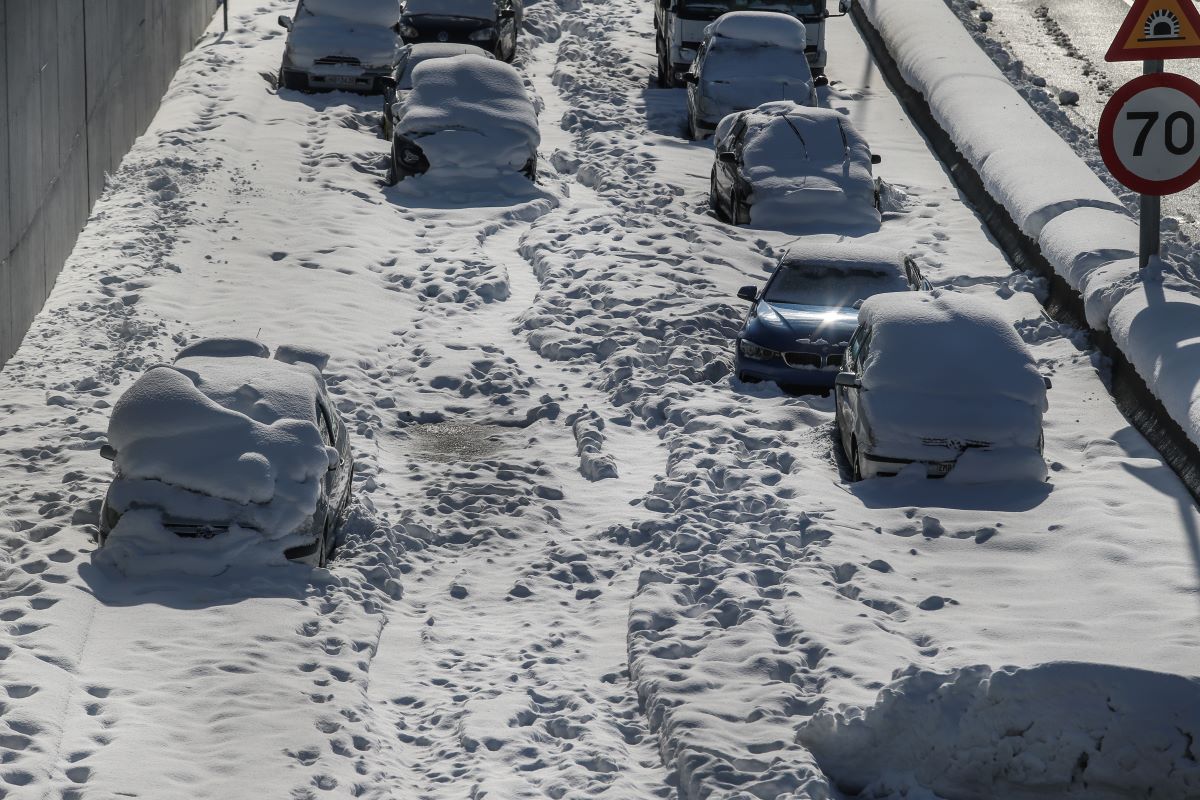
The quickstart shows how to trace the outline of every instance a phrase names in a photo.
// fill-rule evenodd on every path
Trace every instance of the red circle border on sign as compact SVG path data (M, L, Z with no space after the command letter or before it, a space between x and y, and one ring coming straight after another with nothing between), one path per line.
M1098 131L1098 144L1103 161L1115 178L1129 189L1144 195L1159 196L1181 192L1200 180L1200 148L1198 148L1196 163L1183 174L1171 180L1159 181L1142 178L1126 168L1117 155L1114 144L1115 127L1119 112L1134 95L1151 88L1167 88L1174 89L1188 96L1200 106L1200 84L1180 75L1169 73L1152 73L1137 77L1119 88L1110 99L1103 110Z

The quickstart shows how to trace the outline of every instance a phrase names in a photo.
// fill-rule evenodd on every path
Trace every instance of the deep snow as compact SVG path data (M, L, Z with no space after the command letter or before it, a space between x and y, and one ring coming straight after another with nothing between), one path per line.
M831 402L733 381L731 344L744 310L735 289L764 277L795 236L719 224L706 210L711 147L685 142L683 91L655 89L651 9L641 0L530 2L517 65L539 101L544 180L432 193L383 185L387 144L378 138L379 98L275 92L263 76L280 63L282 1L235 13L229 35L210 34L185 62L157 118L112 179L43 313L0 376L0 508L4 514L0 586L3 790L8 797L260 797L838 797L829 775L849 786L915 757L881 749L840 767L849 746L809 718L856 706L880 733L928 696L931 681L878 690L918 670L951 676L955 698L983 693L981 675L1067 660L1194 677L1197 663L1197 513L1173 474L1112 406L1091 353L1041 314L1031 277L1011 271L886 89L847 20L830 21L830 106L845 110L883 162L893 203L872 241L913 254L934 284L995 301L1054 381L1045 423L1049 482L1033 488L880 481L849 485L834 443ZM329 351L328 391L350 428L359 468L343 541L331 568L243 568L201 581L169 573L127 580L96 561L92 537L109 470L97 454L115 402L140 374L198 336L241 335ZM1136 706L1119 720L1150 736L1154 675L1066 666L1083 697L1119 690ZM1076 730L1061 749L1019 732L994 757L1018 751L1078 757ZM920 764L875 797L919 797ZM1178 772L1197 757L1169 734L1163 755ZM1173 677L1172 700L1185 709L1195 682ZM926 732L931 748L950 759L948 728ZM1047 705L1042 688L1014 702L1021 714ZM967 798L966 786L925 783L925 791Z

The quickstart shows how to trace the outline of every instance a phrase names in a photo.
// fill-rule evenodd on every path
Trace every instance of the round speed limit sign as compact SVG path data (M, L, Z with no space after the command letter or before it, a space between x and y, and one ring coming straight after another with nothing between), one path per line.
M1180 192L1200 180L1200 85L1182 76L1166 73L1153 73L1136 78L1119 89L1104 108L1099 127L1099 146L1104 163L1121 183L1140 194L1158 196Z

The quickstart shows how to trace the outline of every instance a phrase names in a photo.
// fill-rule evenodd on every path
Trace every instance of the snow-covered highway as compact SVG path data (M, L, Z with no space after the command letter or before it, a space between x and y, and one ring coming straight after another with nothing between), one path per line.
M1200 721L1194 681L1083 664L1018 671L994 703L1007 713L991 747L958 748L950 717L987 693L990 671L1066 660L1195 677L1200 659L1200 516L1180 482L1111 402L1099 357L1040 311L1037 280L1013 271L884 84L848 18L829 22L830 80L821 102L848 113L882 159L886 214L874 241L912 253L931 282L993 302L1015 325L1053 382L1045 428L1048 483L992 487L906 480L850 483L835 440L832 401L733 380L731 343L744 310L737 287L759 281L798 234L728 227L708 213L711 146L686 142L684 92L655 88L651 5L643 0L531 1L517 63L540 104L542 183L520 180L452 194L416 179L386 189L387 143L377 136L380 98L274 91L283 38L274 18L295 4L266 0L204 39L183 65L155 121L112 179L48 303L0 379L0 621L0 797L23 798L659 798L840 797L874 783L867 797L1032 797L1046 785L1055 796L1194 797L1200 780L1185 726ZM110 466L98 456L113 403L139 374L197 336L242 335L329 351L327 380L359 462L345 538L329 571L294 565L204 575L117 573L92 542ZM947 673L953 692L924 675L895 686L880 732L942 696L946 718L912 733L933 750L904 768L904 751L864 749L817 712L874 704L880 688L919 669ZM1054 717L1052 702L1107 694L1119 700ZM1107 781L1104 795L1079 788L1089 769ZM1110 732L1121 748L1094 745L1095 732ZM964 770L985 788L953 783Z

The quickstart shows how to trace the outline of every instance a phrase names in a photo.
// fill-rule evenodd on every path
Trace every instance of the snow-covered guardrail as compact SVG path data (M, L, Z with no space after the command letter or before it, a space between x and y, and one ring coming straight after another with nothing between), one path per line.
M877 50L886 49L884 71L920 97L924 119L917 119L931 139L948 141L991 202L1003 210L1021 249L1034 252L1077 296L1082 315L1114 361L1115 376L1124 365L1136 373L1137 387L1113 387L1125 412L1164 454L1195 495L1200 490L1200 298L1183 280L1165 279L1157 261L1144 271L1138 268L1138 225L1109 188L1021 96L942 0L856 0L854 15Z

